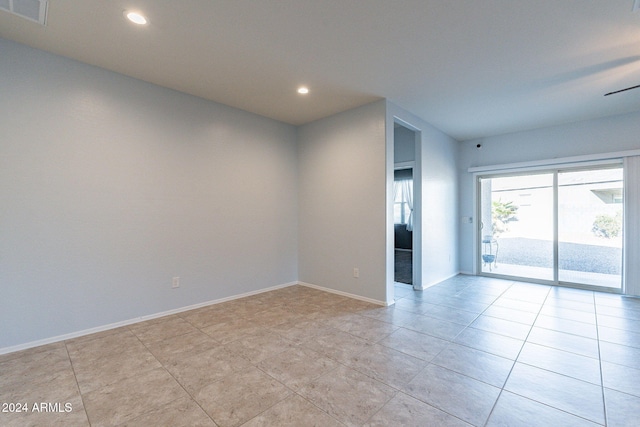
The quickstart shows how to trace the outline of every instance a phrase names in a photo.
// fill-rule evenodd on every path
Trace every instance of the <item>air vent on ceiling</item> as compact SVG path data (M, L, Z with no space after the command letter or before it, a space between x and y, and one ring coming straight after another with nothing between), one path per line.
M48 1L44 0L0 0L0 9L21 17L38 23L42 25L46 25L47 7Z

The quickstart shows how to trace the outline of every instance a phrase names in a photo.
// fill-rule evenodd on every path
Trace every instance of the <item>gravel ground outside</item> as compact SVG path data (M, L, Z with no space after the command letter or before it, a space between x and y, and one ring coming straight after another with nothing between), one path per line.
M622 248L572 243L559 243L559 269L564 270L581 271L595 273L620 275L621 271ZM502 238L497 240L499 247L497 259L498 266L501 263L536 267L553 268L553 242L544 240L521 238Z

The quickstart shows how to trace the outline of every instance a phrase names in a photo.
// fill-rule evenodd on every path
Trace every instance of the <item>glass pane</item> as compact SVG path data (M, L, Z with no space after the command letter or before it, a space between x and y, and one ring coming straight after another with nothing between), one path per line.
M590 285L621 288L622 247L623 177L623 168L606 169L560 172L558 176L558 253L559 281Z
M539 174L481 179L481 219L482 223L481 244L481 272L546 280L554 280L553 239L553 174Z

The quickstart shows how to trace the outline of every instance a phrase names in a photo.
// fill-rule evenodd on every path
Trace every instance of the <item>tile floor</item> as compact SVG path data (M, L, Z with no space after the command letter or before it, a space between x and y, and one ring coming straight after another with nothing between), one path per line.
M470 426L637 426L640 422L640 300L614 295L460 275L419 293L400 285L396 289L396 306L382 307L300 286L287 288L79 338L0 356L0 404L27 403L27 413L0 412L0 425L121 426ZM53 403L44 411L34 411L33 403Z

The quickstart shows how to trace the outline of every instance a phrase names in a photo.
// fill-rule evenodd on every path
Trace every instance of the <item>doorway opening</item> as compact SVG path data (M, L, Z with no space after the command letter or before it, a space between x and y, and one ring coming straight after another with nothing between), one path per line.
M419 187L416 183L419 173L416 167L416 151L419 133L395 121L394 126L394 174L393 197L394 243L394 280L398 285L419 286L419 278L417 274L419 263L419 252L418 235L420 227L419 221Z
M407 168L394 170L394 264L395 266L394 277L395 282L411 285L413 285L413 209L413 168Z

